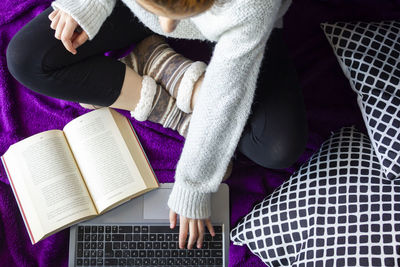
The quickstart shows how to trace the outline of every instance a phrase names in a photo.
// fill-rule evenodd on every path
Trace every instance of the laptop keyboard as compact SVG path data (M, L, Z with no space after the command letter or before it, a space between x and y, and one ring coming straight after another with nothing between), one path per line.
M170 229L169 225L159 225L97 224L89 225L86 224L82 225L78 225L76 251L76 266L222 266L223 262L223 248L222 225L213 225L216 234L213 238L207 230L203 242L202 248L198 249L195 245L193 249L179 249L179 229L178 225L175 229Z

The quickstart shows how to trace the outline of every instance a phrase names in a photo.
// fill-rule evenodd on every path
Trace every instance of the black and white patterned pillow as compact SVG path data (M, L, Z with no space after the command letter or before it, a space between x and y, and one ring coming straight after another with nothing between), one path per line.
M352 128L347 127L335 134L323 144L318 152L283 184L261 202L255 206L251 212L243 218L230 233L231 240L237 245L247 245L252 252L260 257L267 266L317 266L400 266L400 180L390 180L385 177L368 137Z
M394 179L400 176L400 78L400 21L384 21L373 23L358 22L350 23L339 22L332 24L326 23L320 24L335 53L346 76L350 81L352 89L358 94L358 102L376 153L388 179Z

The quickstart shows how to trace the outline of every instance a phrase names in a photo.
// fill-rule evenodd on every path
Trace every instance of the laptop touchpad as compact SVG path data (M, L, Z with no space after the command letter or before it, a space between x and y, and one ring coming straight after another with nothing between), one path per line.
M168 208L167 203L171 190L172 189L156 189L145 194L144 197L144 211L143 215L144 219L149 219L151 220L156 219L169 220L169 206Z

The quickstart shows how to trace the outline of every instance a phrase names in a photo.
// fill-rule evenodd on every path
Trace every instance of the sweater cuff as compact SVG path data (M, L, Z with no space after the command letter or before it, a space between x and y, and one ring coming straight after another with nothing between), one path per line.
M51 3L52 8L55 10L59 9L69 14L88 35L90 41L92 40L98 32L102 25L105 20L111 12L107 12L106 8L97 0L81 0L77 1L65 0L57 0Z
M211 197L210 193L203 193L190 190L184 188L178 184L175 183L172 190L168 200L168 207L178 214L187 218L198 219L205 219L210 217L211 213L210 197Z

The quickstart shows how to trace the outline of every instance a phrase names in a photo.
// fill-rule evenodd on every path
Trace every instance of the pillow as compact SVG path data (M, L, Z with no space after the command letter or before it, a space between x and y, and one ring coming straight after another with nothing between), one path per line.
M244 217L230 233L230 237L235 245L245 245L266 264L271 266L398 266L400 257L400 180L390 180L385 178L380 164L366 135L348 127L333 135L322 146L303 166L269 196L255 206L251 212Z
M400 94L399 90L400 78L400 38L400 22L394 21L385 21L367 23L363 22L345 23L339 22L332 24L326 23L320 24L339 61L343 71L350 82L352 88L358 95L358 103L368 130L369 135L380 162L388 179L394 179L400 176Z

